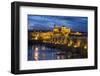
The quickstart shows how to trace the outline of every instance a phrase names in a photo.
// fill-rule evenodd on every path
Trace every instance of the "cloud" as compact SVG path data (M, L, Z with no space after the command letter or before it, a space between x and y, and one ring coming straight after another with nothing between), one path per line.
M28 15L28 26L31 28L43 30L44 29L45 30L52 29L54 25L55 24L59 26L65 25L65 26L70 28L74 31L80 31L87 32L87 29L88 17L84 17L72 16L56 16L42 15Z

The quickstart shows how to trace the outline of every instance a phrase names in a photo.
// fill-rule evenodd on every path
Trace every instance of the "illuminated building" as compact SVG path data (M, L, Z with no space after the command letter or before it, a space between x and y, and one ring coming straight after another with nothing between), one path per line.
M39 30L31 32L31 37L32 35L31 40L40 40L44 42L45 43L60 44L64 44L69 47L73 46L75 48L82 46L84 49L87 49L87 45L86 47L87 41L87 36L84 36L83 38L83 33L76 31L78 32L72 32L70 28L66 27L63 25L60 27L59 27L56 25L54 25L54 29L53 27L52 31L39 31L41 30L37 31Z
M66 26L59 27L58 28L55 24L53 30L53 35L51 41L52 43L59 44L66 44L67 42L67 38L70 32L70 28L64 27Z

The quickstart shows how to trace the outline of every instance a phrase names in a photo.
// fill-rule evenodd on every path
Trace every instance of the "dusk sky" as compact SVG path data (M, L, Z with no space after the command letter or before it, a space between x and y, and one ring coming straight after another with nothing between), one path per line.
M66 27L68 27L73 31L87 32L88 27L87 29L88 23L88 17L84 17L72 16L58 16L44 15L28 15L28 30L36 29L41 30L51 30L54 26L54 24L58 26L59 27L63 25Z

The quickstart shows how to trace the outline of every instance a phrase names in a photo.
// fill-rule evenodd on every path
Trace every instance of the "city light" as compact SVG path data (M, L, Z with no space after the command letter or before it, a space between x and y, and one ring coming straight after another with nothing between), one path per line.
M38 40L39 41L40 40L45 43L59 44L63 44L68 46L66 47L70 47L73 46L75 48L82 46L81 44L83 40L83 39L78 39L81 37L82 38L81 35L82 37L82 33L80 32L71 32L71 29L67 27L63 26L59 27L56 26L58 25L54 25L54 28L50 31L40 31L42 32L38 31L34 32L34 30L31 34L32 36L32 40ZM84 45L84 50L85 49L87 49L87 46ZM85 40L85 44L88 44L86 42L87 42L85 38L84 40ZM71 39L69 38L72 37ZM82 43L84 44L84 42Z

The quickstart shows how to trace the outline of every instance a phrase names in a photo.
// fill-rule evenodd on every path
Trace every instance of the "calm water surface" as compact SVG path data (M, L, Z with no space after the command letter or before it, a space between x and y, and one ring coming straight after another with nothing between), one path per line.
M45 46L41 45L30 45L28 48L28 60L30 61L35 60L33 61L42 60L49 60L62 59L69 59L73 58L74 55L74 58L80 58L80 55L76 54L78 53L73 53L69 51L62 51L58 49L53 48L49 48Z

